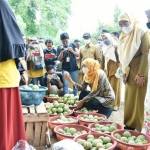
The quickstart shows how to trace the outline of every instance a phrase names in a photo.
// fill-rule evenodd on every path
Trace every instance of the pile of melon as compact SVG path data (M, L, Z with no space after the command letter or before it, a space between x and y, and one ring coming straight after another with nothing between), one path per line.
M83 146L85 150L104 150L109 148L113 146L113 144L111 138L107 136L101 136L98 138L93 138L95 137L91 134L89 134L86 139L86 140L81 139L77 139L77 142Z
M88 132L84 130L80 131L78 131L78 130L74 128L70 128L66 126L67 127L65 127L62 129L58 129L58 132L62 134L70 136L74 136L74 137L82 134L86 134Z
M112 132L116 130L117 130L117 124L113 123L111 124L103 125L99 124L95 124L93 128L91 129L98 132Z
M126 143L139 145L148 144L148 142L145 137L144 135L134 136L133 137L129 131L125 131L122 135L118 133L114 134L114 137L119 140Z

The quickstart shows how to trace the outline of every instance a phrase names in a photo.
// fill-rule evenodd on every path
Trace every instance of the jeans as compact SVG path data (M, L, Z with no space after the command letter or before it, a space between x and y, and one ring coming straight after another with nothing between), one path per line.
M108 119L111 114L113 110L111 109L113 108L108 108L103 106L98 99L94 98L88 101L89 102L84 102L83 107L86 107L88 109L98 110L98 113L105 115ZM82 91L79 96L79 100L81 100L91 92L89 91Z
M68 88L69 84L69 82L65 79L64 74L65 70L63 70L62 73L63 80L64 88L63 86L64 92L64 94L69 94L69 88L68 90L69 86ZM73 71L69 72L67 71L70 75L73 81L76 83L78 82L78 69L77 71ZM73 88L73 92L74 96L77 96L78 93L77 88L76 90L74 86Z
M36 78L32 78L32 84L34 85L38 85L38 82L40 82L40 85L43 86L44 86L44 76Z

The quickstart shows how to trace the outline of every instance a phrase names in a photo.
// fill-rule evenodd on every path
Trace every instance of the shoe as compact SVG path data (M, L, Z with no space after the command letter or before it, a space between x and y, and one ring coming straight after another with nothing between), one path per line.
M136 129L131 127L125 126L124 129L129 130L134 130Z
M118 111L120 109L116 107L112 109L114 110L112 111Z

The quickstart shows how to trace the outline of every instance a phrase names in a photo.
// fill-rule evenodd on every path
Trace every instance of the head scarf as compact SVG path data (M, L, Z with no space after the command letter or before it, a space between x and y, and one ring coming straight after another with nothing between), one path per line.
M100 65L98 61L91 58L87 58L89 59L85 59L82 63L82 64L86 65L86 66L89 70L88 74L85 74L84 77L85 82L89 83L89 84L93 83L92 91L95 91L97 88L100 75Z
M0 0L0 62L1 62L5 61L9 59L13 59L21 57L24 57L25 53L24 48L24 43L21 32L17 24L16 19L12 10L6 0Z
M133 15L125 13L124 13L119 16L118 21L119 22L123 20L131 22L132 27L133 25L133 29L129 34L125 34L123 31L122 33L119 40L118 45L118 49L119 59L122 65L122 70L125 74L126 67L127 68L134 56L138 50L140 46L141 42L141 39L144 33L144 31L140 28L138 23L133 16Z
M115 52L115 47L116 47L114 43L113 42L112 37L110 33L104 33L103 35L102 33L102 37L104 34L111 42L112 43L108 46L106 46L104 45L102 49L103 49L103 54L105 57L105 68L103 69L107 70L107 65L110 59L111 60L115 62L117 62Z

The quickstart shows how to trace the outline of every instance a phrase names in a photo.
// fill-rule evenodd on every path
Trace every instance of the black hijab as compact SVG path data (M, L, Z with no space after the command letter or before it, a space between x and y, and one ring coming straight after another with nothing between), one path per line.
M6 0L0 0L0 62L7 61L5 60L11 59L15 59L20 57L24 57L25 55L24 47L24 43L21 32L18 26L16 19L12 10L10 6L7 2Z

